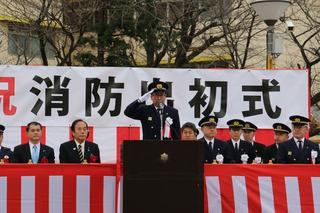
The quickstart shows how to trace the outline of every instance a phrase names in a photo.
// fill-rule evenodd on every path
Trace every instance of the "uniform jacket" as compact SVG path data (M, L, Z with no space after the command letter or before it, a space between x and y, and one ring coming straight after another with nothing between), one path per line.
M320 163L319 151L319 147L318 144L314 143L309 140L305 139L304 142L303 150L300 152L294 140L294 138L291 138L291 139L285 142L279 144L277 155L277 162L279 163L294 164L310 164L311 162L311 150L318 151L318 156L316 159L316 163Z
M253 145L253 149L255 154L255 157L261 157L261 159L262 159L264 155L265 145L254 141Z
M60 144L60 150L59 157L60 163L82 163L80 160L77 148L77 146L74 140L73 140ZM100 153L98 145L92 142L85 141L84 154L84 159L86 159L88 163L99 163L101 162L100 157Z
M237 163L242 164L241 157L242 154L247 154L249 157L247 164L252 163L252 162L255 157L255 155L252 144L246 141L242 140L240 140L240 144L237 152L235 149L231 140L229 140L226 142L225 151L225 156L224 162L227 163Z
M27 144L22 144L15 147L14 150L13 154L14 158L14 163L28 163L31 158L32 160L31 156L29 143L25 143ZM40 144L39 158L37 163L55 163L55 159L54 150L50 147L46 145Z
M203 143L204 147L204 163L212 163L214 159L215 161L218 154L220 154L224 155L224 152L225 142L224 142L220 140L215 138L213 144L213 150L210 150L209 146L204 137L198 140Z
M2 159L6 156L10 157L9 158L9 160L8 158L9 162L13 162L13 153L10 148L5 147L1 146L0 155L0 159Z
M137 100L132 103L128 105L124 112L125 115L133 119L140 120L141 122L143 134L143 139L149 139L160 140L160 131L161 127L160 122L160 116L156 109L153 105L146 105L143 103L139 103ZM166 118L169 117L174 121L170 128L171 132L172 139L176 140L180 139L180 122L178 113L177 109L165 105L163 109L163 122L165 122Z
M269 160L272 160L272 163L276 163L277 151L278 149L276 144L275 143L271 145L266 147L264 151L263 162L267 164L268 162L269 164Z

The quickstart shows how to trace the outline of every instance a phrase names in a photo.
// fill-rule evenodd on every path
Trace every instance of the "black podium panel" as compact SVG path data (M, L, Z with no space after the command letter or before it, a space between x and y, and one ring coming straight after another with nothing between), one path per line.
M125 141L123 149L123 167L124 171L123 194L123 213L155 213L159 212L164 213L199 213L203 212L203 194L204 196L203 187L204 182L203 167L203 145L196 141L192 142L188 141Z

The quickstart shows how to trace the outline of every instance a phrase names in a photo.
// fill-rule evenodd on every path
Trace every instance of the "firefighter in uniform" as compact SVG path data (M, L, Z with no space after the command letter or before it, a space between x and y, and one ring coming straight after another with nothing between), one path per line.
M289 117L292 123L292 133L293 137L289 140L285 142L279 144L277 155L277 163L296 164L310 164L314 159L315 163L320 163L320 157L313 157L319 153L319 148L318 144L314 143L307 139L305 137L308 131L308 123L311 121L307 118L299 115L294 115Z
M243 137L245 141L249 142L253 146L254 152L256 157L260 157L262 160L264 153L265 145L261 143L255 141L256 130L258 129L257 126L250 122L245 122L243 129L242 127L243 133Z
M178 110L172 107L165 105L166 96L166 92L169 87L165 82L157 81L158 82L153 82L148 85L148 92L127 106L124 112L125 115L133 119L140 120L142 125L143 139L152 140L167 139L171 139L176 140L180 139L180 122L179 117ZM152 104L150 105L146 105L146 101L150 98L151 96ZM162 122L162 128L160 127Z
M225 142L222 141L216 138L217 130L216 128L218 120L219 119L214 116L206 116L200 120L198 124L204 136L200 139L198 140L203 143L204 147L204 162L207 163L211 163L215 160L217 155L219 154L224 156L224 152Z
M288 140L289 138L289 134L291 133L291 129L286 125L282 123L275 123L273 124L274 134L274 141L275 143L266 147L264 153L263 162L265 163L269 163L271 159L272 163L276 163L277 149L278 151L279 144Z

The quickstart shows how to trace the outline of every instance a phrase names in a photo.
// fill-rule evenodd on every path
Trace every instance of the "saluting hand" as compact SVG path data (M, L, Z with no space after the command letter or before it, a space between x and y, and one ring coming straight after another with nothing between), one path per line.
M152 93L153 93L154 89L151 90L140 97L138 99L139 104L140 103L144 102L150 98Z

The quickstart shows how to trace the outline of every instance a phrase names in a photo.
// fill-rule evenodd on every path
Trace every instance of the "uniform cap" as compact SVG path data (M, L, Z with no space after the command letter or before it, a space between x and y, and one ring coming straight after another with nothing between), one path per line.
M309 125L307 124L311 121L307 118L299 115L293 115L288 118L291 120L292 125L299 125L297 126L301 125L299 126L304 125Z
M246 130L256 131L258 129L257 126L250 122L245 122L243 128L241 129Z
M229 120L227 123L227 124L229 127L230 128L243 128L245 122L243 120L237 119L231 119L233 120Z
M169 87L167 83L159 81L155 81L157 82L153 82L148 85L148 91L151 91L153 88L155 92L158 91L164 91L168 90Z
M201 119L198 124L201 127L205 125L208 125L206 126L212 125L217 126L218 120L218 118L212 115L210 116L206 116Z
M282 123L274 123L273 126L274 131L277 132L284 132L288 134L291 132L291 129L286 125Z

